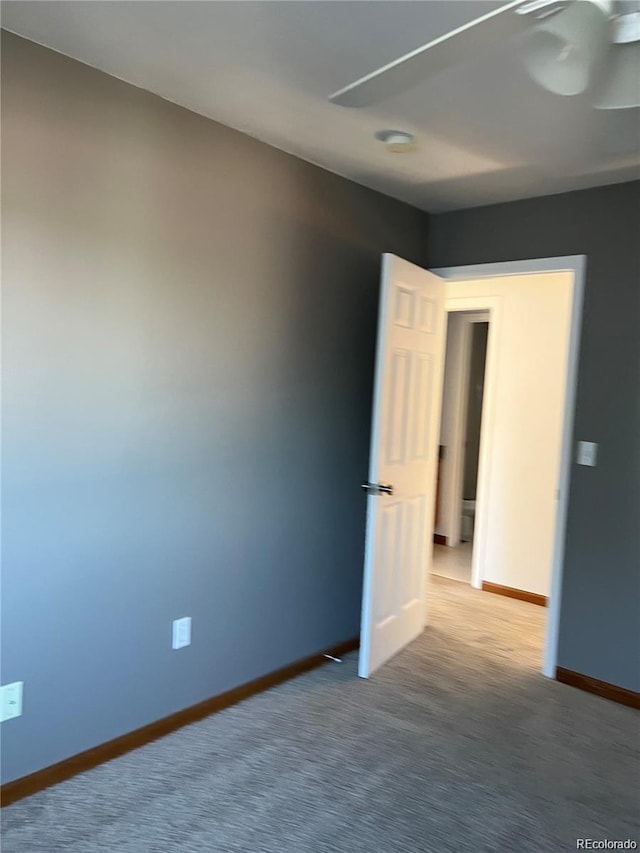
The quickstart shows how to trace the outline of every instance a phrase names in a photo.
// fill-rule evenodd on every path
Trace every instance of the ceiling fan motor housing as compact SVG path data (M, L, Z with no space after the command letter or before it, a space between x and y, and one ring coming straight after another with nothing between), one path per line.
M578 0L571 3L568 7L537 25L529 34L525 62L530 76L545 89L560 95L572 96L586 91L593 82L594 76L601 67L611 41L613 26L611 17L612 5L604 0Z

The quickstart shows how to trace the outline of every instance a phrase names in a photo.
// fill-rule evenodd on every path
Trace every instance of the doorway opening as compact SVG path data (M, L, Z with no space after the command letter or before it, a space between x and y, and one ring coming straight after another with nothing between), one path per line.
M487 348L490 316L488 311L460 311L448 313L437 475L434 545L431 573L436 575L471 584L480 443Z
M437 465L448 313L489 311L473 530L471 586L516 598L533 595L548 601L542 672L549 677L555 675L563 556L584 271L584 257L543 259L428 271L392 255L383 255L369 470L367 482L367 516L358 674L367 677L419 635L430 621L430 571L436 510ZM462 511L452 515L462 528ZM465 483L460 476L460 502Z

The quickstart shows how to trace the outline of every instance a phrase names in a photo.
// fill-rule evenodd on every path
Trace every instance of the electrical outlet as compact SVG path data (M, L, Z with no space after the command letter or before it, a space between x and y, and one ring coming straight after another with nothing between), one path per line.
M5 721L22 715L22 704L23 682L14 682L0 687L0 721Z
M179 649L191 645L191 617L184 617L173 621L172 642L172 649Z

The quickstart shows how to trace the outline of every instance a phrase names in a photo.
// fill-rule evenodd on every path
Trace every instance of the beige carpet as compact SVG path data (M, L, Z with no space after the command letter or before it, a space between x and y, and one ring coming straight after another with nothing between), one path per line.
M2 853L99 853L232 853L330 853L490 853L575 851L577 838L639 840L638 824L640 780L637 712L545 679L539 674L544 609L478 591L458 582L434 579L431 625L424 635L368 681L357 679L355 654L341 664L329 665L3 810Z

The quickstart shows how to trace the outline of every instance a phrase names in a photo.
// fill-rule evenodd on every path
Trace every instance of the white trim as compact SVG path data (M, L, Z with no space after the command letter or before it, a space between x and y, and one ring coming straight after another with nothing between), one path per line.
M558 257L442 268L431 270L444 278L453 281L550 272L569 271L573 273L573 294L568 356L558 495L551 575L551 586L549 598L544 657L542 672L547 677L555 677L561 607L562 578L564 563L566 526L573 444L573 435L583 301L586 270L586 255ZM488 370L492 336L490 327L487 361ZM479 468L478 501L482 500L480 473ZM485 433L485 415L483 406L482 432ZM481 437L481 455L484 450Z

